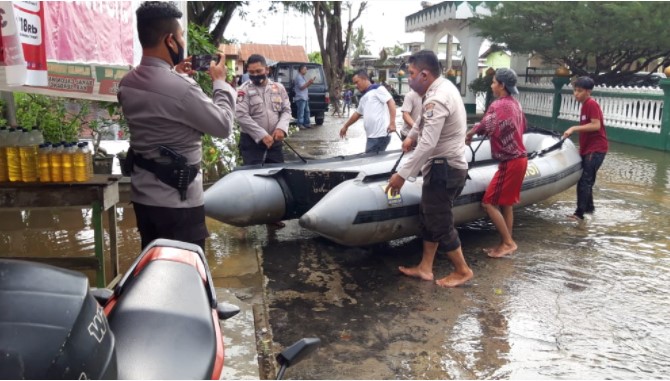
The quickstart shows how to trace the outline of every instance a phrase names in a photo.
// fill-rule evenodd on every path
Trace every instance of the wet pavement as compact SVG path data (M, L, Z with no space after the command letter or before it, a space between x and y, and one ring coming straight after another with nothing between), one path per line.
M397 266L418 264L422 242L412 237L370 247L353 248L337 245L303 229L292 219L283 230L262 225L239 229L208 218L210 234L206 251L219 299L239 305L243 312L223 323L225 342L224 378L244 379L273 378L275 373L274 354L302 337L320 337L323 344L317 353L286 371L287 379L459 379L482 378L544 379L665 378L670 374L670 322L670 298L666 290L670 281L670 154L613 143L598 176L595 192L596 214L580 225L565 218L575 207L574 188L534 205L515 211L514 235L520 249L510 258L490 259L481 250L496 243L499 235L486 219L459 228L465 256L476 275L472 281L459 289L444 289L427 282L400 276ZM53 210L49 211L0 212L0 253L38 253L55 256L80 255L94 250L89 210ZM325 126L295 132L287 141L301 156L323 157L362 152L366 140L361 124L350 127L347 141L337 136L344 119L327 117ZM119 209L119 250L124 271L138 255L139 238L135 230L132 209ZM437 256L434 271L436 278L451 272L451 265L445 257ZM401 142L394 136L390 148L398 148Z
M670 198L670 154L614 144L599 175L596 191L596 214L581 225L564 218L575 209L575 188L516 212L514 235L520 249L510 258L490 259L481 250L495 244L499 237L489 221L478 221L459 229L465 255L476 277L463 288L444 289L427 282L401 276L396 267L416 264L420 259L421 241L409 238L367 248L343 247L304 231L293 221L261 246L263 273L267 280L266 293L275 343L287 345L301 337L314 336L322 338L322 347L317 354L291 370L291 377L309 379L337 379L606 378L666 378L670 371L670 362L665 355L670 349L669 297L666 290L670 280L670 224L667 218ZM365 140L354 134L347 142L332 138L340 125L327 125L313 131L303 131L290 139L305 142L299 147L315 155L346 147L348 153L361 152ZM438 257L433 271L438 278L452 271L447 257ZM363 131L352 126L350 133Z

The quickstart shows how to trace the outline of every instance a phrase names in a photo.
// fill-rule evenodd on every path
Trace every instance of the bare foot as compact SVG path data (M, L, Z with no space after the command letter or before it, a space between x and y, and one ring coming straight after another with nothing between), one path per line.
M516 244L509 245L507 244L501 244L492 251L488 253L488 256L494 258L498 258L506 256L511 254L515 252L518 248Z
M488 255L489 254L495 250L497 248L495 247L490 247L486 248L483 248L482 251Z
M407 276L419 278L423 280L430 281L434 279L433 273L431 272L427 272L421 271L418 267L414 267L410 268L402 266L399 266L398 268L400 272Z
M579 222L584 220L584 218L581 218L575 214L571 214L566 216L567 218L572 220L577 221Z
M443 278L436 281L436 284L441 287L450 288L456 287L461 285L473 278L473 273L469 268L467 273L463 274L454 272Z

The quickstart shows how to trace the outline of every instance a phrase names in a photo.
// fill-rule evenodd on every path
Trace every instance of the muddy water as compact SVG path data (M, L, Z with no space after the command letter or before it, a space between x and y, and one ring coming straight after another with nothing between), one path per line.
M314 336L322 338L322 347L316 354L288 371L290 378L320 379L581 378L666 378L670 371L670 321L670 297L667 291L670 283L670 154L614 144L600 172L596 188L596 214L581 226L563 218L575 208L574 188L516 213L514 234L520 249L510 259L488 259L480 250L497 242L497 233L488 221L478 221L459 229L466 258L475 272L475 278L464 288L445 290L432 284L400 276L396 266L418 263L422 243L413 237L367 248L350 248L336 245L300 228L295 220L281 230L260 226L239 229L208 219L211 235L206 248L217 288L232 289L238 298L257 303L267 300L274 343L282 348L302 337ZM0 212L0 253L11 255L90 255L94 249L90 210ZM336 138L343 119L331 119L322 127L298 132L288 141L302 156L326 156L362 152L365 140L361 126L350 127L348 141ZM128 267L137 256L139 245L132 208L119 208L119 240L122 270ZM439 256L434 271L439 278L452 270L448 260ZM395 137L391 148L400 146Z
M599 175L596 191L596 215L580 226L564 217L575 209L574 188L534 206L517 211L514 234L520 249L513 257L496 260L485 257L481 249L496 243L498 235L491 224L482 220L459 229L465 254L476 275L467 287L451 290L398 275L397 266L417 263L420 258L421 241L409 238L368 248L346 248L309 235L271 242L263 247L263 267L266 278L275 340L284 346L302 336L319 336L325 343L317 355L292 370L292 377L314 379L373 379L570 378L666 378L670 370L670 322L670 298L667 291L670 281L670 154L614 144ZM436 261L435 276L445 276L452 268L444 256ZM296 235L301 230L289 225Z

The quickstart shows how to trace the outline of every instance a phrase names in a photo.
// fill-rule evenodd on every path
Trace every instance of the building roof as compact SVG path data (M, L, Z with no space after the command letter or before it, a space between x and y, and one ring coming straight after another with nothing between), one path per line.
M490 47L479 56L479 58L486 58L490 55L496 52L501 52L509 56L511 56L511 52L510 51L494 45Z
M270 60L277 61L304 62L309 62L306 52L302 46L282 45L260 44L221 44L219 48L222 51L228 56L238 56L239 60L246 61L251 54L259 54Z

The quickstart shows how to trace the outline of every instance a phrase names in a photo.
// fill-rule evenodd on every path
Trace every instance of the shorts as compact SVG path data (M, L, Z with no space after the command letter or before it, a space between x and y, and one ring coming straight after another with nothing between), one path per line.
M482 200L482 204L487 204L501 206L510 206L519 203L520 194L528 163L527 157L522 157L499 163L498 169L490 183L486 191Z
M205 221L205 212L204 205L190 208L174 208L151 206L134 202L133 205L136 217L137 225L141 238L141 244L143 249L154 240L160 238L172 239L195 244L201 246L204 252L205 239L209 236Z
M436 184L430 182L431 172L424 181L422 192L419 215L421 227L421 236L424 241L439 243L439 248L440 252L446 252L453 251L462 245L454 225L454 219L452 210L454 200L459 196L463 189L465 184L467 174L467 170L448 167L447 171L448 181L448 185L444 183Z

